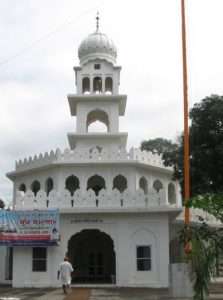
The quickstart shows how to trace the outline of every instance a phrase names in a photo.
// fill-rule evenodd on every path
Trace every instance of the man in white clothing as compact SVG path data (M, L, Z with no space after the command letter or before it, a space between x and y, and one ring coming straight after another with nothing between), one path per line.
M58 276L57 275L58 280L60 276L61 280L64 293L67 294L67 289L68 289L71 282L71 277L73 270L72 265L68 262L68 258L66 257L64 257L64 261L59 265Z

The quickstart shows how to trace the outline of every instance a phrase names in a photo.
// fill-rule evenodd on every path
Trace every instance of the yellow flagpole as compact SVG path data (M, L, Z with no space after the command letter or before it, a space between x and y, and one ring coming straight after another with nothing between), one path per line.
M183 68L183 85L184 107L184 177L185 201L188 201L190 197L190 184L189 180L190 176L189 159L189 138L188 117L188 94L187 73L187 62L186 41L186 31L185 10L185 1L181 0L181 4L182 26L182 46ZM190 212L188 207L185 207L185 224L186 230L188 230L190 222ZM185 245L185 250L186 252L190 251L190 245L188 239L189 238L186 238Z

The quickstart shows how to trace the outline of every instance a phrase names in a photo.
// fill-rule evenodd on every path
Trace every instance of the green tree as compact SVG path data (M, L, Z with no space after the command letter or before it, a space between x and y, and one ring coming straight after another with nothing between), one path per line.
M141 150L151 151L153 153L162 154L165 152L170 152L176 149L174 148L178 146L178 145L173 143L171 140L169 140L162 138L157 138L155 139L145 140L141 142Z
M199 103L195 104L189 113L189 117L191 120L191 124L189 128L190 156L190 192L191 196L207 193L218 193L223 192L223 109L223 96L212 95L204 99ZM147 149L154 152L153 148L159 153L163 153L163 158L165 166L173 166L174 170L174 174L173 177L179 181L183 193L184 189L184 133L177 139L176 143L161 138L141 143L141 149ZM161 148L160 144L157 141L166 141Z
M220 251L223 252L223 229L221 228L214 229L207 225L204 221L202 217L198 217L199 223L195 225L191 225L188 229L183 229L179 232L179 236L180 242L184 245L186 237L189 241L192 250L188 253L185 253L185 261L187 264L189 273L189 277L193 286L194 294L194 300L204 300L204 295L208 295L209 293L210 280L216 276L216 260Z
M191 162L190 160L191 168L191 185L194 189L194 194L202 194L206 192L212 192L217 193L223 191L223 114L223 96L213 95L204 99L199 103L194 105L190 112L189 116L191 120L190 133Z
M1 198L0 200L0 208L2 208L2 210L5 206L5 204L3 200Z
M190 149L190 194L192 198L184 204L195 208L199 208L213 215L223 222L223 125L223 96L211 95L195 105L190 111L189 116L191 120L191 124L189 129ZM204 294L209 294L209 285L211 277L215 277L215 265L218 258L218 254L223 251L223 228L212 228L207 225L201 217L199 217L200 224L196 225L192 225L188 228L184 228L179 234L180 240L184 246L186 238L189 240L191 247L191 252L184 255L190 271L190 277L192 281L194 290L194 300L204 300ZM174 170L173 178L178 180L181 185L182 192L184 195L184 134L181 134L175 143L169 141L169 147L160 147L158 152L154 139L148 143L148 150L153 151L153 146L157 153L162 153L165 166L173 166ZM146 149L145 140L144 143L142 149Z

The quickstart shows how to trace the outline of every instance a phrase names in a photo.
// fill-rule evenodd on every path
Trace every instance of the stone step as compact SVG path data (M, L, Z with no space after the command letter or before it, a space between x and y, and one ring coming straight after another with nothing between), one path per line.
M210 294L222 294L223 296L223 282L214 282L210 284Z

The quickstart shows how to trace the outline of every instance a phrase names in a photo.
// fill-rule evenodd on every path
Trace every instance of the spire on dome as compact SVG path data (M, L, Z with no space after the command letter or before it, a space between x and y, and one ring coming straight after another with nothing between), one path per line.
M116 64L117 50L115 45L111 39L105 34L101 33L99 29L99 13L98 11L95 20L96 18L96 28L95 32L87 36L81 43L78 49L78 55L81 64L88 62L90 60L98 58L100 59L104 59L112 63L112 64Z
M99 18L100 20L99 16L99 12L97 10L96 23L96 32L99 31Z

